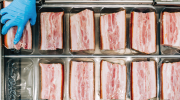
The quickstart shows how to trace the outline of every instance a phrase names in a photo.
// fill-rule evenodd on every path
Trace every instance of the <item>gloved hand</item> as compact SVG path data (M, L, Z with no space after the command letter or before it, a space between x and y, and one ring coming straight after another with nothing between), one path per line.
M36 15L37 17L36 10L36 0L14 0L10 5L5 8L3 8L0 12L1 16L2 14L1 23L4 24L5 24L2 29L2 34L5 35L11 27L16 26L18 27L15 37L14 42L14 44L17 44L21 38L23 33L24 28L26 24L28 21L29 19L32 26L33 25L34 25L36 21Z

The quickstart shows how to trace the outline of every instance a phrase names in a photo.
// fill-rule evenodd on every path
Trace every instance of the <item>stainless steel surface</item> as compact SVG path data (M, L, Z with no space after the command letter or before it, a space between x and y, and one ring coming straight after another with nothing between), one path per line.
M1 83L0 88L0 92L1 90L0 96L1 100L4 100L4 67L5 69L4 62L4 57L2 56L3 54L2 39L2 37L0 34L0 48L1 46L0 51L0 76L1 74L0 81L0 85ZM0 28L0 30L1 30L1 29Z
M0 96L1 100L4 100L4 59L3 54L4 56L3 47L2 42L3 44L2 40L3 41L2 35L0 35L0 76L1 74L0 79L0 85L1 83L0 88ZM1 4L0 2L0 9L2 5ZM1 31L1 23L0 25L0 29ZM0 32L0 33L1 33L2 32Z
M154 0L157 2L168 2L166 3L171 2L180 2L180 0Z
M18 58L16 57L23 58L40 58L38 57L44 58L48 57L53 58L53 57L60 58L68 58L66 57L73 58L83 58L81 57L88 58L92 58L90 57L99 58L116 58L120 57L135 58L147 58L151 57L164 58L162 57L169 58L180 58L180 56L178 55L133 55L135 56L131 55L122 55L124 56L116 55L27 55L29 56L25 55L17 55L19 56L15 55L5 55L7 56L3 56L1 57L10 58Z
M154 4L157 5L161 5L174 6L180 6L180 0L154 0Z
M140 4L152 4L153 2L153 0L45 0L45 2L43 3L50 4L55 4L59 3L64 4L94 4L92 5L97 4L108 4L106 5L112 4L116 4L114 5L121 4L137 4L135 5Z

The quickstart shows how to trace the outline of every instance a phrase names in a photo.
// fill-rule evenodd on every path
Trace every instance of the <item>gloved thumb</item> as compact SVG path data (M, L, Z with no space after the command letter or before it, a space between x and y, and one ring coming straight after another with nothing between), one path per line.
M20 40L22 36L23 32L25 26L19 26L16 33L14 40L14 44L17 44Z
M2 31L2 35L5 35L11 27L16 26L12 23L14 23L14 20L10 20L3 26Z
M36 23L36 19L37 15L36 14L32 16L34 17L31 17L30 21L31 25L34 25Z

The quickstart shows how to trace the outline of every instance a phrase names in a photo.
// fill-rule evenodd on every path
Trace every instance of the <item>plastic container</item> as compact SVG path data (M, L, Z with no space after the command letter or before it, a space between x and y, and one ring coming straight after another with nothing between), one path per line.
M160 43L158 41L159 37L158 39L157 28L157 22L158 24L157 20L156 9L152 7L151 8L149 7L136 7L138 8L134 8L131 12L130 27L129 26L130 32L130 38L129 36L130 44L130 48L132 49L132 53L136 55L147 55L145 54L154 55L158 55L159 53L159 48L158 44ZM154 12L155 14L155 52L151 53L147 53L136 50L132 47L133 40L132 36L133 37L132 33L133 29L132 24L133 26L132 18L132 14L133 12L137 12L144 13Z
M164 12L173 13L178 13L176 12L180 13L180 8L176 7L167 7L163 9L160 15L160 20L161 18L160 23L161 23L160 26L161 24L160 29L160 40L161 54L166 55L175 55L180 54L180 46L178 47L173 46L171 45L163 44L163 35L164 37L163 32L163 14ZM173 37L173 44L175 40L174 39ZM175 33L174 34L175 36Z
M38 71L37 71L39 76L37 80L37 86L38 84L37 91L38 100L42 100L44 99L40 99L41 89L41 69L39 64L41 63L42 64L62 64L63 70L63 77L62 75L63 79L63 90L62 88L63 95L63 99L65 99L65 91L66 87L65 89L66 81L66 77L65 79L66 75L65 76L66 72L66 68L65 70L64 65L65 64L64 60L57 58L43 58L39 59L38 67Z
M127 22L126 19L126 10L124 8L120 7L121 8L103 8L100 13L100 19L101 17L101 16L110 14L117 13L123 11L125 11L125 28L124 26L125 30L125 38L124 36L125 42L125 47L117 50L103 49L102 47L103 43L102 45L103 38L102 34L105 34L101 32L103 31L100 29L100 36L99 41L100 39L100 45L101 53L103 54L107 54L107 55L111 54L115 55L113 54L121 54L121 55L125 53L128 45L127 41L128 39L127 40L128 35L126 31L127 30L126 23ZM100 21L100 26L98 27L101 27L101 18ZM120 33L119 35L121 35Z
M30 25L31 30L32 34L31 32L32 36L32 42L31 40L32 44L32 48L30 49L23 49L21 45L21 47L20 50L14 49L16 48L8 49L6 48L5 41L6 37L7 39L11 39L13 38L7 38L7 36L6 35L2 37L5 37L3 38L2 38L4 46L3 45L4 52L5 50L4 54L11 55L18 55L23 54L28 55L32 54L34 50L33 43L33 38L34 34L33 36L34 31L34 27ZM1 8L2 7L3 8L4 6L4 8L8 6L13 0L5 0L3 1L2 2ZM13 32L12 31L12 29L11 32L8 33L11 34L9 33L15 33ZM5 26L3 25L1 24L1 26ZM6 41L7 45L9 42L7 43Z
M96 41L95 36L95 23L94 10L91 8L73 8L73 10L72 8L70 12L69 23L69 44L70 52L73 54L94 54L95 48L95 39ZM70 42L72 42L72 38L75 38L70 36L72 36L71 33L71 24L70 20L71 16L72 16L79 13L84 10L86 10L87 9L93 11L93 20L94 22L93 23L94 27L93 25L94 30L92 30L94 35L94 44L93 42L94 46L94 49L87 50L89 49L83 50L72 50L72 45L74 45ZM77 35L78 39L79 39L79 38Z
M178 58L161 58L161 59L158 66L158 76L159 74L158 78L159 76L158 82L159 80L159 96L160 100L164 100L168 98L166 98L162 99L162 79L163 81L162 76L162 65L165 63L171 63L180 62L180 59ZM173 79L170 80L175 81ZM179 79L175 79L176 81ZM170 73L168 74L169 75L170 75ZM167 79L169 78L168 76ZM174 71L176 71L175 69ZM167 91L166 89L165 91ZM169 97L168 99L170 99ZM175 67L175 66L174 65L174 67ZM179 67L179 66L178 65L178 67ZM177 75L177 74L176 73L176 75ZM171 77L172 77L172 76L171 75ZM172 92L171 91L171 93L172 93ZM166 74L166 75L167 75L167 74Z
M25 49L21 48L20 50L14 49L16 48L11 49L7 49L4 42L5 37L4 39L5 36L1 36L4 37L2 39L3 43L2 41L3 45L4 53L6 55L32 55L35 50L34 42L34 38L35 34L34 36L35 32L35 26L31 26L32 36L32 49ZM3 26L2 24L1 26Z
M72 85L70 84L74 84L76 83L71 83L71 80L72 68L71 69L72 65L71 66L72 62L86 62L93 63L93 67L92 65L93 69L93 72L92 70L93 74L93 79L94 77L93 82L94 86L93 84L93 90L94 94L93 95L94 97L93 98L95 99L95 94L94 96L95 92L95 63L93 59L83 58L73 58L75 59L71 59L70 63L69 61L69 67L70 65L69 70L69 81L68 79L69 83L69 90L68 88L69 92L68 90L69 96L68 95L69 99L73 99L70 97L70 92L71 88L74 88L70 86ZM82 71L82 73L83 73L83 72ZM78 75L79 75L79 74L78 73Z
M39 45L38 46L40 54L47 55L54 55L61 54L65 51L64 50L65 45L64 47L65 43L65 36L64 31L65 33L64 29L65 30L64 15L63 16L63 20L62 18L63 22L63 35L62 33L63 37L63 42L62 40L63 44L62 42L63 46L62 45L63 48L62 49L50 50L40 50L41 42L42 42L41 38L41 34L44 34L42 33L41 32L41 25L40 18L40 14L44 12L64 12L64 10L62 8L58 7L52 7L54 8L50 7L41 7L40 9L39 7L37 19L38 26L39 38L38 42L39 40Z
M17 58L19 59L11 59L5 64L7 64L6 71L5 82L6 86L5 87L6 95L5 95L7 100L24 99L33 100L34 92L34 74L33 61L30 59L23 59Z
M101 71L103 70L102 61L106 61L111 63L112 64L125 65L126 67L126 73L125 71L126 75L126 89L125 90L127 91L119 91L121 92L125 92L125 99L129 100L127 99L131 97L127 96L130 94L129 88L131 87L129 87L130 85L129 81L130 83L129 78L129 71L130 73L128 63L126 58L104 58L106 59L102 58L100 62L99 68L100 66L100 72L97 73L100 74L100 78L99 76L98 79L100 82L98 90L99 89L98 91L100 92L98 93L101 100L105 100L101 98L103 97L101 95L102 89L102 87L101 86L103 82L102 83L101 78L105 77L107 76L102 76L101 74L102 72ZM122 84L122 82L124 81L120 80L120 84ZM114 87L116 87L115 84ZM119 100L121 98L117 99ZM109 81L111 81L110 79Z
M130 63L130 80L129 78L130 82L130 89L129 90L131 91L130 98L132 98L132 63L135 62L143 62L154 61L155 63L155 74L156 88L156 96L153 98L147 98L150 99L156 100L157 99L158 100L159 91L159 87L158 74L158 67L157 67L159 59L155 58L131 58Z

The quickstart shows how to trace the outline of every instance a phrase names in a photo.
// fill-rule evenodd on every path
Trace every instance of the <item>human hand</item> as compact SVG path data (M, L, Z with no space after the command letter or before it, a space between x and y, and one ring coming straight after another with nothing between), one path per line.
M29 19L32 26L33 25L34 25L36 21L37 14L36 13L36 0L14 0L10 5L5 8L3 8L0 12L1 16L2 15L1 19L1 23L4 24L5 24L2 29L2 34L5 35L11 27L16 26L18 27L14 40L14 44L17 44L20 40L22 36L23 32L25 26Z

